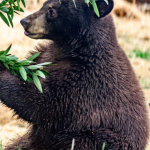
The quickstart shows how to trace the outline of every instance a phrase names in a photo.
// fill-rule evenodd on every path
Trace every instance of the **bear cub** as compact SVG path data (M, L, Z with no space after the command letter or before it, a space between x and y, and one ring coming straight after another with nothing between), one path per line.
M88 7L84 0L76 0L76 8L72 0L57 0L48 0L43 5L41 9L21 20L21 23L25 31L25 35L34 39L46 39L49 41L39 45L36 50L42 53L36 60L37 63L52 62L58 65L52 66L47 66L46 70L52 74L45 79L40 79L43 87L43 93L40 93L33 83L26 83L21 79L13 75L0 63L0 98L3 104L14 110L15 114L29 123L31 126L29 130L24 136L17 139L11 144L6 147L6 150L16 150L20 148L23 150L71 150L72 140L75 139L74 150L101 150L104 143L106 143L105 150L144 150L148 141L149 132L148 123L148 112L145 100L138 81L127 57L119 45L117 39L112 16L109 14L113 8L114 4L113 0L108 0L108 4L103 0L95 0L101 17L97 17L93 10L91 3Z

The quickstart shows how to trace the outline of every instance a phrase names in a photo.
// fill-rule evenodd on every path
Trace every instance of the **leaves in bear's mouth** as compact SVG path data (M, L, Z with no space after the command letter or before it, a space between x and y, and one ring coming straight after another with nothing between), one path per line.
M46 74L47 75L51 75L46 71L42 69L47 65L54 65L50 62L46 62L38 64L34 64L36 63L34 61L32 61L40 55L40 52L37 53L33 55L26 60L20 61L16 56L8 54L11 48L11 44L5 51L0 51L0 60L7 69L13 74L17 76L26 81L30 82L34 82L34 83L41 93L43 92L42 87L40 81L38 77L41 77L45 79Z

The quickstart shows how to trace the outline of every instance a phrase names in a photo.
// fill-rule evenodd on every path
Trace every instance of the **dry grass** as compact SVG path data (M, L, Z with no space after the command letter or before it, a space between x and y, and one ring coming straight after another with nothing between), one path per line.
M150 50L150 24L148 23L150 19L150 14L145 14L140 12L135 5L132 5L127 2L126 2L123 0L117 1L119 0L115 0L115 4L116 4L113 12L115 15L113 15L115 24L116 24L116 28L119 42L122 47L125 51L128 56L133 50L138 49L144 52ZM145 78L148 80L150 80L150 62L146 60L134 57L130 59L131 61L131 63L136 73L138 78L141 79ZM116 11L117 9L117 15L119 14L118 11L120 10L126 12L127 15L125 16L116 16ZM146 98L150 101L150 90L147 90L143 89L145 92L146 90L145 94Z
M136 7L137 6L132 6L128 3L122 0L115 0L115 6L113 14L115 24L116 24L117 33L120 45L122 46L128 56L134 49L139 49L144 52L150 50L150 26L149 22L150 18L150 15L141 13ZM34 40L27 38L29 37L24 36L24 31L19 22L20 22L21 19L40 7L40 5L37 5L36 8L28 8L24 13L19 16L16 16L14 20L14 29L9 28L0 20L1 27L0 32L0 42L1 40L0 46L0 50L6 49L12 42L13 44L11 52L11 53L17 55L20 59L24 59L29 50L33 49L35 44L39 41L35 40ZM13 116L13 111L11 111L7 108L2 105L0 105L0 140L2 139L4 145L8 143L10 138L16 137L16 134L21 135L25 133L27 129L27 124L23 122L19 121L16 121L16 118L11 118L12 114ZM131 62L132 65L141 83L141 84L150 83L150 61L134 57L130 58ZM144 91L147 102L148 104L150 101L150 87L142 90ZM149 150L150 148L150 147L146 149Z

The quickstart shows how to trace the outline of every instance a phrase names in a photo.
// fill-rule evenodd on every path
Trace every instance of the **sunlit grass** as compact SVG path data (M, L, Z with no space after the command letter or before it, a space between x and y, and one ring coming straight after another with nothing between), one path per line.
M150 50L148 50L144 52L143 51L139 49L136 49L132 51L129 55L130 58L134 58L132 57L136 58L140 58L150 61Z
M72 143L71 150L74 150L74 145L75 139L73 139ZM103 143L102 150L105 150L106 143ZM0 150L4 150L2 148L2 141L0 141ZM21 150L21 148L18 148L18 150Z
M140 83L143 89L150 89L150 78L146 77L141 79L140 78Z
M2 145L2 141L0 141L0 150L4 150ZM16 149L19 150L21 150L21 148Z
M2 141L0 141L0 150L2 150Z

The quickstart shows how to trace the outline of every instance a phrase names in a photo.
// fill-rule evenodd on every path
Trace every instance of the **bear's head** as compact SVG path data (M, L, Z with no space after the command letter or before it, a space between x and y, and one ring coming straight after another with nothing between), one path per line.
M91 4L88 6L85 2L84 0L74 0L76 5L75 7L73 0L49 0L45 2L40 10L32 14L21 20L21 23L25 30L25 35L31 38L36 39L44 39L59 40L66 39L72 37L76 36L81 33L81 29L83 33L85 29L88 29L88 25L89 26L96 23L96 20L98 20L110 13L114 5L113 0L108 0L108 4L103 0L95 0L101 17L97 17L95 13Z

